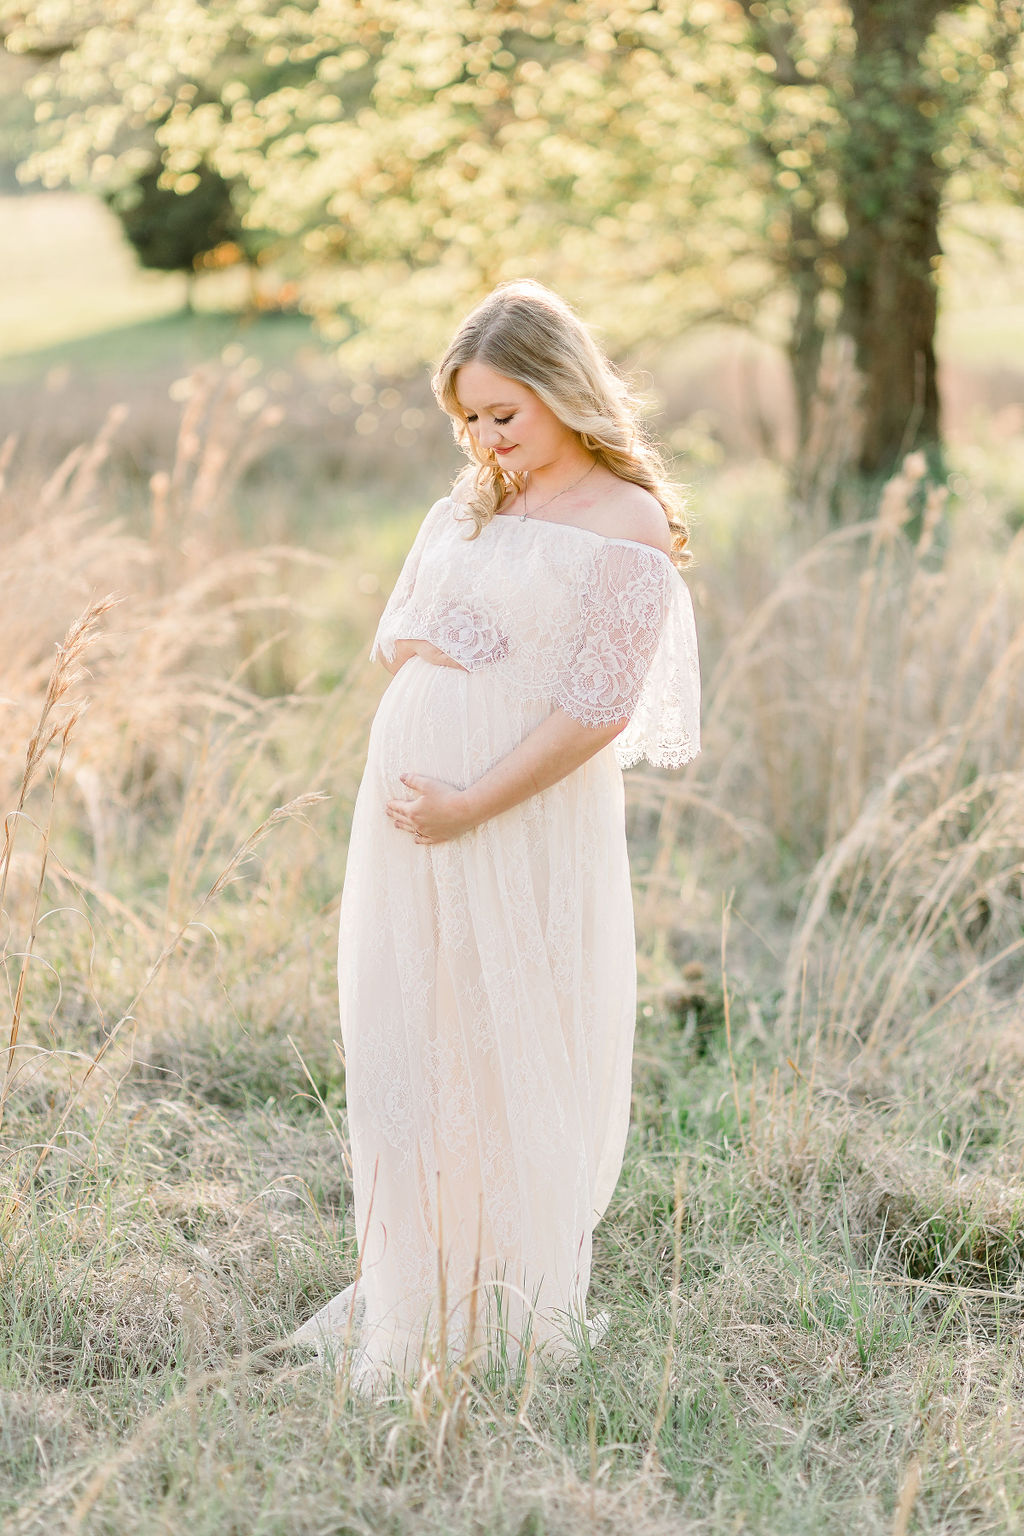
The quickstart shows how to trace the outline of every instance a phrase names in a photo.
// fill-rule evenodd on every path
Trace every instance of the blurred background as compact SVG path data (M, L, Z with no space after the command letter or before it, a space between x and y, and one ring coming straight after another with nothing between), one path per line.
M631 771L627 799L642 979L632 1136L623 1183L599 1236L594 1293L612 1310L616 1362L531 1407L540 1438L510 1452L512 1531L622 1530L615 1479L632 1489L634 1529L781 1530L921 1530L1020 1529L1024 1376L1000 1329L1021 1327L1024 1030L1024 17L1016 0L0 0L0 899L6 1047L0 1066L0 1274L12 1341L0 1405L0 1508L31 1530L74 1496L74 1458L109 1453L161 1395L307 1315L353 1273L333 952L349 818L382 676L364 660L378 615L420 519L460 462L428 386L430 366L465 310L501 278L533 275L572 300L634 382L690 502L705 695L704 754L681 774ZM365 1433L370 1514L328 1528L339 1490L325 1482L279 1526L258 1524L278 1457L271 1414L241 1393L227 1418L161 1428L150 1463L90 1488L98 1530L195 1529L380 1530L385 1506L439 1531L502 1529L484 1436L447 1483L446 1440L422 1402L389 1440L396 1487L378 1486L372 1421L342 1416L346 1456ZM567 1480L531 1525L538 1445ZM676 1335L678 1286L689 1278L689 1333ZM317 1437L325 1405L311 1388L303 1423Z
M1019 6L1007 0L774 4L752 0L504 5L193 3L4 2L1 340L5 384L47 383L54 392L88 376L94 399L206 357L237 336L267 367L297 364L303 378L330 359L346 381L420 380L461 314L498 279L528 273L552 284L580 306L621 361L651 370L656 421L690 477L710 459L762 456L784 466L808 510L837 509L837 479L888 474L906 451L968 436L1021 398L1021 274L1024 235ZM375 395L356 416L379 461L416 442L419 425L395 425ZM335 443L352 436L340 393L314 389L336 413L325 435Z

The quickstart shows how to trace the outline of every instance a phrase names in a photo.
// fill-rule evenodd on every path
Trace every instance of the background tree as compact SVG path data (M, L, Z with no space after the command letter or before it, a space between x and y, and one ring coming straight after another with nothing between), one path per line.
M793 372L804 475L809 474L821 447L821 407L831 392L821 373L828 337L845 336L862 383L855 465L869 479L889 472L901 454L914 447L934 448L941 438L935 343L941 254L939 228L947 182L964 155L955 146L966 134L975 142L974 177L957 188L958 196L1015 194L1022 183L1009 169L997 188L982 172L984 159L1003 160L1020 139L999 95L1024 78L1020 7L1015 3L950 4L943 0L853 0L840 6L741 0L762 80L762 97L750 137L771 167L780 263L794 294L788 349Z
M961 194L1016 195L1014 149L998 103L1024 76L1017 0L584 0L473 0L337 0L279 5L269 0L126 0L116 21L99 21L36 80L40 142L23 167L26 177L107 187L139 174L140 132L159 144L163 185L179 188L205 164L236 186L242 226L275 231L279 256L303 274L305 304L353 363L402 369L435 354L456 314L497 279L527 272L554 283L601 321L610 345L623 350L713 320L753 326L782 346L790 359L798 425L798 481L824 456L831 408L849 428L850 411L834 385L845 342L861 380L859 421L850 456L862 475L884 473L903 450L938 443L940 422L934 350L942 198L955 171ZM23 15L10 46L39 41L40 25ZM55 27L72 0L52 0L46 26ZM982 172L1003 158L1000 177Z
M142 265L153 270L184 272L187 278L186 305L191 310L193 281L197 262L219 245L229 243L236 246L242 228L234 211L229 184L216 172L201 164L194 174L194 184L185 191L171 192L161 185L161 167L157 163L126 186L107 194L106 200L118 218Z

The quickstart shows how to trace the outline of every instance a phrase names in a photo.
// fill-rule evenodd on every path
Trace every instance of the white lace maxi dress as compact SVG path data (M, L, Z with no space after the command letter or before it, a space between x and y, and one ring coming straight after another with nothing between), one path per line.
M363 1386L412 1375L444 1331L451 1349L503 1347L513 1356L522 1339L556 1350L585 1320L593 1231L618 1181L627 1130L636 981L634 932L621 769L643 757L663 766L680 766L698 752L699 673L690 595L669 558L648 546L557 523L499 515L476 537L459 501L445 496L426 516L380 622L372 654L392 658L399 638L425 638L459 665L450 667L410 658L389 683L372 725L366 770L356 801L341 910L339 980L360 1263L352 1325L353 1287L332 1300L293 1337L336 1352L342 1339L355 1345L354 1373ZM384 814L387 798L409 794L398 775L416 771L461 787L473 783L556 708L592 728L630 717L626 731L560 782L454 840L420 846Z

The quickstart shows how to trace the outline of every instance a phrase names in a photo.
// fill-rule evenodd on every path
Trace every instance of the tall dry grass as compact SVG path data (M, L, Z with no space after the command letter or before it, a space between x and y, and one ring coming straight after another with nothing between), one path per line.
M825 536L781 570L767 597L743 613L743 592L720 591L728 637L714 661L706 689L704 754L676 785L642 780L642 791L664 804L648 889L648 915L667 925L673 920L666 894L677 890L680 830L685 823L685 893L734 888L752 921L763 916L783 990L779 1025L790 1032L802 1007L842 1049L873 1050L922 1028L950 1028L951 1012L981 1004L1001 1015L1015 1006L1021 977L1024 701L1019 682L1024 633L1024 543L1008 519L967 500L950 513L945 487L924 488L924 460L913 455L885 489L875 517Z
M4 447L0 612L0 786L6 821L0 876L5 1003L0 1179L0 1505L6 1530L265 1531L656 1532L1012 1530L1021 1515L1024 1125L1019 1109L1023 707L1016 679L1024 622L1024 571L1010 507L927 491L911 458L870 519L815 542L768 541L754 573L745 549L695 571L706 675L705 753L684 775L633 774L630 791L644 1002L637 1043L634 1124L624 1176L595 1251L595 1304L612 1313L610 1338L565 1378L507 1381L434 1371L414 1392L368 1409L327 1375L274 1353L277 1340L353 1275L342 1067L334 1041L333 928L349 812L379 680L361 657L409 526L388 515L317 554L282 483L267 540L245 534L246 472L289 421L239 410L249 371L204 369L182 390L174 446L132 508L107 465L128 422L121 411L54 471L17 442Z
M11 1000L0 1113L21 1085L47 1083L65 1105L52 1134L61 1136L68 1112L103 1061L106 1099L132 1058L143 998L158 1017L173 1001L158 996L173 958L204 943L206 908L225 891L252 887L265 902L276 880L259 887L257 849L268 830L325 796L324 783L351 795L351 780L337 770L348 757L350 724L329 721L308 677L271 699L252 687L249 677L289 623L285 571L328 574L334 563L298 546L236 547L229 495L281 419L272 406L255 417L237 411L247 372L208 368L190 379L171 463L150 476L148 505L131 525L111 514L103 469L127 409L112 410L98 435L42 479L11 438L4 444L0 512L6 548L0 616L4 729L0 736L0 789L7 812L0 870L4 970ZM30 1181L53 1146L47 1141L28 1162ZM304 869L300 861L282 878L293 896ZM295 754L291 744L305 733L320 753ZM271 939L279 942L290 920L284 916ZM7 1166L26 1164L17 1147Z

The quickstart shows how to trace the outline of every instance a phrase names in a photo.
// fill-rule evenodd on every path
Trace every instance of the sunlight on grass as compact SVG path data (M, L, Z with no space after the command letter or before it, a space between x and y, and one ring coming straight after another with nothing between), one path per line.
M351 1279L355 1264L334 969L337 911L349 817L382 676L365 663L367 643L421 507L446 465L433 439L414 457L415 484L383 482L380 444L421 409L381 394L379 439L354 432L366 389L355 385L309 428L310 396L254 391L252 360L233 354L173 391L149 391L55 467L45 441L10 443L0 509L7 559L0 589L0 781L9 818L0 871L7 992L0 1176L0 1516L5 1532L374 1532L541 1536L860 1532L1010 1530L1021 1514L1024 1121L1019 1100L1024 722L1017 681L1024 631L1019 452L1005 434L977 444L928 495L913 456L860 526L815 540L788 522L778 473L760 464L711 466L699 493L708 534L692 579L705 653L705 754L682 774L631 773L628 800L642 972L632 1127L623 1178L595 1240L593 1304L611 1315L609 1336L562 1375L441 1370L369 1407L326 1368L280 1351L280 1339ZM281 430L309 447L327 419L366 456L335 472L309 452L277 459ZM52 686L53 649L95 590L120 598L72 638Z
M0 196L0 264L5 276L0 292L0 356L6 357L100 333L112 327L171 314L182 308L184 289L181 275L141 271L131 247L123 240L116 217L94 198L69 192Z

